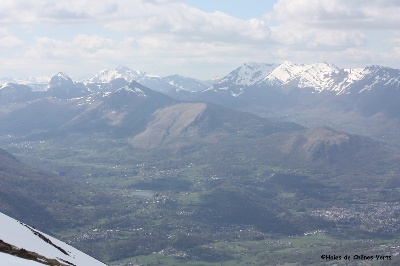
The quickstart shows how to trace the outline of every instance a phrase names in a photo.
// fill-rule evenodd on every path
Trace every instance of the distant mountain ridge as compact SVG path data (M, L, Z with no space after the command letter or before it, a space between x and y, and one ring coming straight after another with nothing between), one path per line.
M242 88L253 86L287 86L301 88L310 88L318 92L327 91L334 91L337 95L347 93L356 92L360 93L382 85L386 86L391 85L400 87L400 70L386 67L374 66L353 69L349 68L341 69L331 64L325 62L310 64L298 64L287 61L285 61L280 64L268 64L246 63L231 72L207 90L228 90L233 87L241 86ZM361 88L358 84L364 81L370 81ZM351 91L355 87L360 89ZM233 93L231 95L237 97L237 94Z
M182 76L178 75L173 75L165 77L141 71L136 70L136 71L124 66L119 66L112 69L107 69L103 70L92 76L81 81L88 86L95 84L101 87L101 84L109 83L117 79L124 79L128 82L136 81L154 90L166 93L171 90L186 90L190 91L193 90L197 91L205 89L207 86L200 81L196 79Z
M91 84L102 84L109 83L117 79L125 79L129 84L132 80L138 82L152 89L166 93L171 89L193 91L229 91L234 90L238 87L244 88L254 86L279 86L303 88L311 88L318 92L326 91L330 91L334 92L338 95L342 94L368 91L380 86L400 86L400 70L376 65L357 68L339 68L331 64L324 62L309 64L299 64L288 61L285 61L279 64L256 63L252 62L245 63L240 66L221 78L216 78L203 82L197 79L183 76L177 74L164 77L138 70L133 70L125 66L117 66L116 68L104 69L95 74L76 83ZM43 77L31 77L26 79L7 77L1 78L0 81L5 87L5 83L11 83L29 85L50 83L53 78ZM241 94L232 91L231 95L235 97ZM71 79L65 74L63 74L65 79ZM55 76L62 74L61 72Z
M312 64L297 64L287 61L278 65L252 64L244 64L239 67L202 92L188 94L183 92L173 95L176 99L195 101L207 101L231 108L254 113L261 116L282 119L302 124L308 126L320 125L344 129L354 133L399 140L400 107L400 70L381 66L372 66L353 69L349 68L341 69L331 64L325 62Z
M210 81L203 82L199 80L178 75L163 77L141 71L136 71L124 66L103 70L94 75L79 82L74 81L65 74L61 73L54 76L41 92L29 90L28 84L6 83L0 86L0 103L5 104L48 97L63 98L77 98L96 93L110 93L127 86L133 81L137 82L153 90L164 93L178 100L200 102L208 102L243 111L251 112L264 117L283 118L287 121L317 125L354 129L353 124L359 124L360 129L353 132L364 135L364 128L374 121L373 131L367 130L374 136L391 136L395 138L398 133L394 127L400 120L400 70L376 65L362 68L339 68L326 62L310 64L299 64L286 61L279 64L251 63L245 63L221 78L216 78Z

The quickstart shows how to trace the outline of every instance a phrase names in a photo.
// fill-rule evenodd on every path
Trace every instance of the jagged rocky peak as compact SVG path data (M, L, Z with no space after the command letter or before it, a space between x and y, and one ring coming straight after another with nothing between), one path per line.
M246 75L251 75L255 78L265 75L271 72L276 66L275 64L259 63L252 62L248 62L246 63L245 63L239 67L239 74Z
M48 92L51 96L59 98L70 98L79 97L87 94L90 92L88 88L83 84L78 82L78 83L74 82L67 74L60 72L59 73L51 78L48 88Z
M51 78L50 82L50 86L63 86L74 85L74 83L72 79L66 74L62 72L60 72L56 74L56 75Z
M261 78L269 74L276 66L273 64L259 63L249 62L243 64L236 69L231 72L226 76L216 83L215 83L213 87L223 89L232 85L239 86L249 86L253 84Z

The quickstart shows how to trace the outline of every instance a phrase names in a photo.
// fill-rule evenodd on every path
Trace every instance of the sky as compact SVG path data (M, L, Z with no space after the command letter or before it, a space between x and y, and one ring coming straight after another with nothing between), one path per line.
M0 0L0 77L52 76L61 71L76 79L94 74L103 69L124 65L129 68L163 76L177 74L202 79L225 75L245 62L280 63L285 60L305 64L325 61L341 68L363 67L370 65L381 65L400 69L400 1L396 0L224 0L102 0L98 1L80 0Z

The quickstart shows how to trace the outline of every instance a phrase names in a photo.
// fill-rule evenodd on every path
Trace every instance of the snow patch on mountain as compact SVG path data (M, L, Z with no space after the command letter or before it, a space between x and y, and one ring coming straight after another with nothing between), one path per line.
M9 87L13 84L11 83L10 83L6 82L8 83L3 83L0 87L0 89L7 88L5 87Z
M105 264L70 246L63 242L35 229L12 218L0 212L0 239L4 242L13 246L19 249L24 249L31 252L34 252L49 259L54 259L65 265L68 261L70 265L83 266L89 265L94 266L104 266ZM2 254L2 257L8 260L12 260L12 259ZM31 265L27 263L25 264L18 264L21 265Z
M243 85L245 86L253 84L256 81L261 77L266 75L270 73L274 68L274 64L259 64L251 62L250 63L246 63L244 64L238 69L237 74L235 82L236 85Z
M258 84L279 85L284 85L293 82L300 88L313 88L317 90L317 91L321 91L327 88L332 87L335 82L333 78L334 74L338 74L339 70L336 66L329 64L325 62L312 64L308 65L300 64L296 64L288 61L284 61L275 69L269 74L259 81Z
M118 66L117 68L111 69L106 69L101 71L93 76L83 80L81 82L87 85L90 84L102 83L105 84L117 79L123 79L130 83L130 82L135 81L154 90L158 91L165 92L172 88L177 88L167 82L161 77L158 75L145 72L141 71L136 71L124 66Z
M385 86L394 86L400 88L400 70L377 66L349 69L341 69L331 64L324 62L309 64L297 64L289 61L285 61L278 65L266 64L246 63L237 68L211 87L206 90L229 94L236 98L252 86L263 87L279 87L283 89L300 89L307 88L312 89L314 93L319 93L325 91L330 91L335 93L336 95L354 93L360 93Z
M266 76L264 80L272 81L276 82L276 80L279 84L283 84L287 83L297 77L302 70L304 65L298 65L288 61L285 61L282 63L270 73Z
M132 92L141 97L147 97L147 94L142 90L136 87L132 88L129 88L127 85L125 88L128 92Z
M72 80L68 75L62 72L58 72L56 75L56 76L58 79L67 80Z
M124 87L119 89L115 91L115 93L119 93L123 92L132 93L140 97L147 97L148 95L141 89L137 87L124 86Z
M220 84L224 84L228 82L235 85L244 86L248 86L253 84L262 77L265 76L277 67L273 64L259 64L252 62L248 62L250 63L245 63L238 68L233 71L223 78L216 84L213 86L217 86Z
M91 83L108 83L118 78L122 78L129 82L143 78L143 76L146 76L146 72L131 70L130 68L123 66L118 66L118 67L111 69L105 69L94 75L90 77L83 80L82 79L82 83L86 84Z
M233 87L235 88L231 93L232 96L236 95L237 97L241 92L240 88L247 87L252 85L275 69L276 65L272 64L248 62L243 64L239 67L231 72L226 76L222 78L217 82L204 91L218 91L225 90L229 89Z

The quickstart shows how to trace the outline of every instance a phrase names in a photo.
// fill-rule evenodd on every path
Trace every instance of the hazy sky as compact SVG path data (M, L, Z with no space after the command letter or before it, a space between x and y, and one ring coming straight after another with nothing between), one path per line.
M277 63L287 60L298 63L329 62L341 67L357 67L375 64L400 68L400 1L396 0L243 0L188 0L184 1L164 0L57 0L0 0L0 77L11 76L21 77L42 75L50 76L62 71L75 78L96 73L102 69L125 65L135 70L141 70L160 75L179 74L204 79L219 75L224 75L244 62Z

